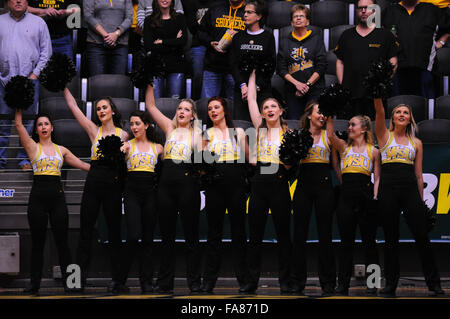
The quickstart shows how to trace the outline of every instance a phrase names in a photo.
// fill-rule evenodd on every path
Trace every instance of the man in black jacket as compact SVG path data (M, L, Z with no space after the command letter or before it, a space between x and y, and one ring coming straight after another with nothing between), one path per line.
M222 85L225 90L227 98L233 99L234 80L230 72L229 57L229 51L232 39L237 32L245 30L245 26L243 18L245 5L244 0L227 0L210 8L202 19L198 35L199 39L207 48L204 61L204 68L202 90L201 97L209 97L221 95Z

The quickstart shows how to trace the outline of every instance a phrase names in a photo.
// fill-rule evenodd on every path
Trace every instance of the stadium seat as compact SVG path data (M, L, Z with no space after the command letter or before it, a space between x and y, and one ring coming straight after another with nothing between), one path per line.
M371 123L371 127L373 135L374 143L376 145L378 145L377 138L376 139L375 125L375 121L372 121ZM385 124L387 129L391 128L390 127L390 119L385 119Z
M297 3L294 2L278 1L274 2L268 4L268 12L267 23L266 21L267 26L273 29L279 29L283 27L291 25L291 16L290 11L292 7Z
M426 119L427 119L428 109L428 104L426 98L421 96L407 95L400 95L389 98L388 97L386 113L386 118L390 118L392 111L394 107L400 104L406 104L410 106L412 110L415 121L417 123Z
M319 1L311 4L311 17L310 22L314 25L323 28L330 28L336 26L342 25L346 25L349 23L349 19L348 4L344 2L340 1Z
M209 98L201 98L195 101L198 115L198 119L202 121L204 125L206 123L208 115L208 105L207 105ZM231 114L231 117L233 117L233 103L232 99L224 98L227 102L228 108Z
M248 121L242 120L233 120L233 123L235 127L244 129L245 130L249 128L253 127L252 123Z
M158 109L167 117L171 119L175 116L176 112L176 110L180 102L180 100L179 99L169 98L157 98L156 100L155 98L155 103Z
M67 105L65 99L62 97L49 97L39 102L39 112L46 113L54 120L65 119L75 119L72 112ZM86 103L80 99L76 99L77 104L83 113L86 114Z
M272 77L271 81L272 91L272 95L278 100L284 104L285 96L285 89L284 91L285 84L285 80L278 75L279 74L274 74ZM282 101L279 100L284 100Z
M90 157L91 147L91 143L89 138L87 134L77 121L73 119L62 119L53 121L54 130L55 136L55 143L67 147L75 156L84 158Z
M348 120L340 119L335 119L334 122L334 130L337 131L347 131L348 127Z
M81 99L81 80L79 76L77 74L67 86L72 94L76 99ZM52 92L46 89L40 83L39 88L39 100L41 101L50 97L63 97L63 93L62 91L58 92Z
M447 96L442 96L436 99L434 111L434 118L437 119L449 119L450 121L450 95L445 95Z
M327 61L327 65L326 74L335 75L336 75L336 64L337 58L335 54L332 50L328 51L327 50L326 57Z
M329 74L325 74L324 78L325 80L325 86L327 87L334 83L338 83L338 80L336 75Z
M340 26L335 26L330 29L329 36L329 50L334 50L336 47L341 36L344 31L355 26L351 25L338 25Z
M420 140L425 144L433 144L450 143L450 120L446 119L433 119L431 120L427 120L421 121L417 124L418 126L418 131L417 135Z
M438 75L443 77L442 82L442 89L443 95L448 95L449 93L449 87L450 65L450 48L445 47L447 48L442 48L436 51L436 58L435 62L434 69Z
M87 91L87 101L94 101L101 97L108 96L115 98L125 98L134 99L134 90L133 85L129 77L125 75L117 74L102 74L88 78Z
M289 128L293 130L295 129L299 129L301 124L300 125L300 120L285 120Z
M279 30L279 38L282 39L290 35L293 30L293 27L290 25L284 27ZM316 34L318 31L321 35L322 38L323 36L323 32L322 28L315 26L310 25L306 28L309 30L313 30Z
M120 113L123 123L124 124L128 122L129 120L130 114L134 111L138 110L138 103L135 101L131 99L125 98L112 98L113 101ZM97 113L94 106L93 106L91 110L91 118L94 122L98 120L97 115Z

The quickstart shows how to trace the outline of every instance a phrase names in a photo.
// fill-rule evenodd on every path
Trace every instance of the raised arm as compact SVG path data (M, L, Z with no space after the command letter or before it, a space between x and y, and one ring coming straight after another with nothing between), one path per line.
M255 71L255 69L250 75L248 89L248 97L247 97L250 116L254 127L257 129L260 125L262 121L262 116L261 116L257 102L256 78Z
M36 147L37 143L30 137L27 131L22 122L22 110L17 109L15 115L15 125L21 142L27 154L31 161L35 156L36 154Z
M157 108L155 104L154 91L153 86L149 85L147 87L145 98L145 105L150 114L156 123L163 131L166 135L170 134L170 133L174 128L174 124L173 126L172 120L167 117Z
M92 143L94 141L98 130L98 126L86 117L78 106L76 101L75 99L68 88L66 87L64 90L64 96L66 103L73 114L75 118L78 122L81 125L88 135Z
M90 164L83 161L82 161L77 157L68 149L62 146L60 146L61 151L64 158L64 161L71 166L85 171L89 171L90 167Z
M382 100L379 98L375 98L374 100L374 104L376 113L375 124L375 131L378 143L381 149L387 143L389 136L389 132L386 126L385 121L385 113Z
M380 179L381 166L380 151L374 147L373 151L373 155L374 181L374 191L373 198L376 199L378 198L378 190Z
M346 146L346 142L343 140L337 137L334 131L334 121L332 117L330 117L332 116L328 117L326 125L327 135L333 148L334 148L340 153L344 152Z

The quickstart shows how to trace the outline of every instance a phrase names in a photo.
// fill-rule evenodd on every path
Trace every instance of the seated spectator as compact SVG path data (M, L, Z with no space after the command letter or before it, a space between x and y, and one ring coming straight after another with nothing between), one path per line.
M291 12L291 23L294 29L289 36L280 40L278 56L277 57L277 71L280 76L285 79L285 91L288 119L299 119L304 112L305 105L309 102L318 98L325 85L323 76L326 69L326 56L323 38L318 34L311 30L306 30L309 24L310 10L302 4L297 4L292 7Z
M202 89L201 98L209 98L215 96L220 96L223 89L227 98L233 99L234 91L234 81L230 71L229 58L229 52L231 43L234 36L240 31L245 30L245 25L243 20L245 4L244 0L227 0L210 7L206 14L201 20L199 38L202 44L207 48L205 53Z
M52 44L52 49L53 53L58 53L65 54L73 60L73 54L72 31L67 24L67 20L70 15L76 12L81 14L80 10L81 1L79 0L51 1L43 0L30 0L29 3L28 11L43 18L46 22L49 30ZM73 8L68 9L69 6L73 6L78 5L78 9Z
M175 12L173 0L153 0L153 13L145 19L144 26L144 47L147 52L151 51L152 54L157 54L162 60L164 66L165 76L156 77L154 81L154 93L156 99L164 96L177 98L181 97L184 86L185 74L185 65L183 49L187 41L187 28L184 15ZM163 93L167 90L167 94Z
M127 69L128 41L128 30L131 26L133 14L132 0L112 0L108 1L92 0L84 0L83 4L84 18L88 27L87 35L86 56L89 76L101 74L125 74Z
M234 112L233 116L235 119L251 121L248 109L247 100L248 86L247 86L250 74L242 72L239 67L240 62L246 54L252 54L260 61L270 61L275 66L276 60L275 42L273 34L263 28L268 11L266 3L262 0L249 0L245 6L244 17L244 22L247 30L237 33L233 40L230 52L231 64L235 84L234 99ZM271 85L271 80L272 74L262 76L257 69L256 76L256 81L258 89L257 98L260 104L267 98L272 96Z

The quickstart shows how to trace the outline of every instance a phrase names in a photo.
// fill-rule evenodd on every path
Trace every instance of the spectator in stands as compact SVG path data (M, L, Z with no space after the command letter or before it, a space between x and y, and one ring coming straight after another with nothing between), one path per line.
M83 6L84 18L88 26L86 52L87 63L89 76L101 74L125 74L127 67L128 43L128 30L131 26L133 13L132 0L112 0L108 1L92 0L83 0Z
M183 96L185 65L183 50L187 40L187 27L184 15L175 12L173 0L153 0L153 13L145 19L144 26L144 42L145 50L153 54L157 54L161 58L165 75L156 77L154 81L154 90L155 98L159 98L165 96L176 98ZM163 94L166 89L167 94Z
M10 11L0 16L0 114L12 114L12 110L7 106L4 100L4 86L11 78L17 75L26 76L32 80L35 86L35 90L34 103L24 113L24 115L36 114L38 109L38 104L39 88L38 77L41 71L45 66L52 53L51 41L48 28L43 19L29 13L27 0L8 0L7 4ZM0 120L0 168L4 168L6 164L7 149L10 131L11 120ZM25 170L31 170L31 165L24 150L20 150L17 156L19 160L19 166ZM32 127L32 122L28 121L25 126L30 134Z
M326 68L326 56L323 38L318 34L311 30L306 30L309 24L310 12L309 8L302 4L297 4L292 7L291 12L291 22L294 29L289 36L280 41L277 59L277 71L280 76L286 80L285 92L287 107L288 119L299 119L303 113L306 104L311 101L317 99L325 85L323 76Z
M356 27L351 28L344 31L339 40L338 44L334 50L337 57L336 68L336 74L339 82L349 89L352 95L352 107L353 113L350 117L359 114L368 115L373 121L375 114L373 104L373 99L368 98L362 83L365 76L371 63L381 58L388 59L396 68L397 60L398 42L389 30L382 28L376 28L375 22L368 26L368 20L371 15L375 14L375 10L369 10L367 7L374 4L374 0L359 0L357 6L357 14L359 21Z
M223 2L210 8L202 19L200 27L203 32L199 32L199 38L202 44L207 47L204 60L204 67L202 89L201 97L207 97L220 96L223 89L227 98L233 99L234 85L234 81L230 72L229 57L230 46L234 35L240 31L245 30L245 26L243 18L244 14L245 4L243 0L224 0Z
M435 54L431 54L435 51L436 44L433 39L437 25L439 29L443 28L444 20L444 16L439 8L429 3L419 3L419 0L405 0L387 8L382 18L384 27L392 31L397 38L400 44L400 51L398 55L398 68L396 76L394 78L394 86L393 95L401 95L406 94L424 96L428 98L434 98L434 94L432 81L432 77L430 72ZM438 38L438 42L444 40Z
M47 227L49 220L57 249L63 281L63 286L66 291L67 266L71 264L71 256L68 244L68 212L61 181L61 169L64 162L76 168L88 171L91 165L84 162L71 153L67 148L54 144L52 140L53 132L52 122L48 115L42 114L37 115L31 138L22 123L22 110L16 110L15 117L15 124L20 139L30 159L33 159L33 183L29 198L27 214L31 234L32 244L31 257L30 286L23 291L28 294L37 294L41 283Z
M262 28L264 26L268 11L267 6L264 0L251 0L246 3L244 14L244 22L246 26L246 31L240 32L234 37L230 51L231 65L235 84L234 99L234 118L241 120L251 121L247 103L247 98L248 88L247 84L250 73L244 74L240 69L239 64L245 54L253 54L260 61L270 61L274 66L276 62L275 40L272 33ZM261 104L263 100L272 96L271 87L271 80L272 74L260 74L258 71L256 81L258 89L258 103Z
M46 22L49 30L52 44L52 49L53 53L60 53L68 55L73 60L73 54L72 31L67 24L67 20L68 16L76 12L80 12L80 0L51 1L43 0L30 0L29 4L28 11L43 18ZM73 8L69 9L67 8L72 5L77 5L79 9Z
M153 0L139 0L139 2L137 10L137 27L140 28L141 32L143 32L144 28L144 24L145 18L151 15L153 11ZM174 8L177 13L183 13L183 7L181 1L182 0L174 0Z

